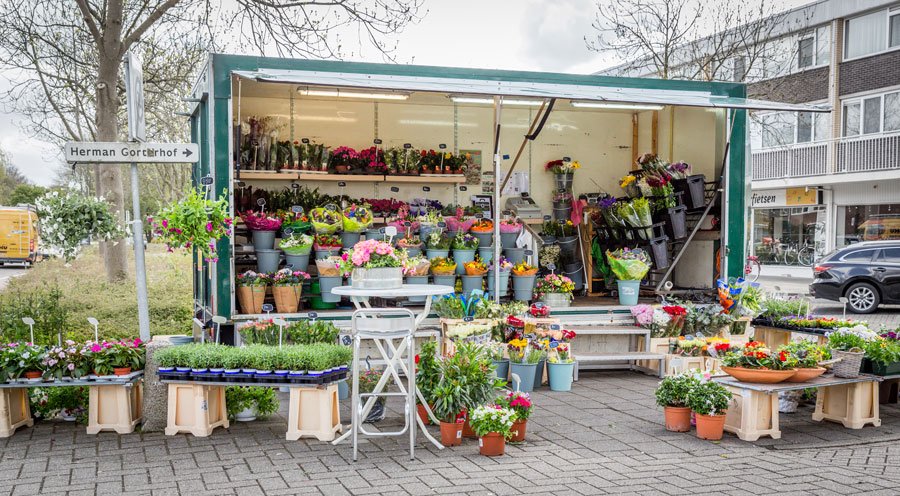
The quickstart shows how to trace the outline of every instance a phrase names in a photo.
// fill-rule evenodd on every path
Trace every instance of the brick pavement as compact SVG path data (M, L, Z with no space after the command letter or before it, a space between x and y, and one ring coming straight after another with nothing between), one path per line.
M351 462L349 445L334 446L313 440L284 441L285 423L283 416L247 424L235 423L229 431L217 430L210 438L166 437L160 433L85 435L83 427L59 422L43 422L0 441L0 494L232 495L459 494L754 494L896 494L900 478L900 409L895 405L882 405L883 427L849 431L836 424L811 422L811 406L802 407L798 414L782 414L783 439L747 443L727 434L722 442L700 441L692 434L667 433L662 426L662 412L652 405L655 378L627 372L585 373L570 393L554 393L544 389L534 394L537 409L529 424L528 443L509 447L507 456L493 459L479 456L475 440L466 440L463 446L442 451L420 444L416 461L409 461L401 438L382 438L362 443L359 463ZM389 416L384 427L394 424Z

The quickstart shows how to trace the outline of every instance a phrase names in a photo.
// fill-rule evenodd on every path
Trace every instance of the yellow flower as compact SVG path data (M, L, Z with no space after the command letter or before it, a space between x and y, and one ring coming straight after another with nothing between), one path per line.
M582 166L581 165L579 161L573 161L571 164L572 168L574 169L578 169Z
M452 158L452 153L448 152L446 152L444 156L445 160L448 160Z
M621 179L620 183L620 187L625 188L636 180L635 176L629 175L627 175Z

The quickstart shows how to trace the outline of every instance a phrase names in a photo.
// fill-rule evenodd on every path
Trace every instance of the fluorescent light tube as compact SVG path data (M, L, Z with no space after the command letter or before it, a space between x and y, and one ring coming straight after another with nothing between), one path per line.
M452 96L451 100L456 103L473 104L481 104L492 105L495 100L488 98L462 97ZM536 100L527 100L505 99L501 102L505 105L539 106L544 102Z
M629 110L661 110L665 107L663 105L645 104L622 103L614 102L588 102L575 101L571 102L572 107L583 108L612 109Z
M373 93L350 91L346 91L338 89L325 90L309 89L301 86L297 91L301 96L324 97L347 98L372 99L397 100L407 100L410 95L402 93Z

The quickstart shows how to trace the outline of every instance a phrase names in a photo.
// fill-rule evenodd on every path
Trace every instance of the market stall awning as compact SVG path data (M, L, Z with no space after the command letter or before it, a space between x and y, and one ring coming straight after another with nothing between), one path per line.
M784 103L713 95L707 92L636 88L579 84L561 84L537 82L432 77L296 70L265 70L261 71L234 71L236 76L262 82L322 86L336 88L360 88L390 91L416 91L459 95L500 96L547 99L552 98L581 101L682 106L710 108L730 108L734 109L818 112L831 112L830 106Z

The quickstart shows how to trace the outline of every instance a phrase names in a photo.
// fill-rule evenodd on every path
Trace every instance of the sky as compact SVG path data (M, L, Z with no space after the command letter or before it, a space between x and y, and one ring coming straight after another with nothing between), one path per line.
M398 62L429 65L582 73L592 73L615 63L615 58L588 50L583 37L593 37L592 23L596 9L596 0L425 0L426 15L420 23L408 27L396 38L399 44L394 54ZM0 108L0 145L14 164L33 182L43 185L50 185L61 162L55 147L29 136L20 128L22 117ZM368 50L362 50L347 59L380 62L382 58ZM8 75L0 74L0 93L9 87ZM782 0L786 6L795 6L804 0ZM344 38L351 38L353 33L347 33Z

